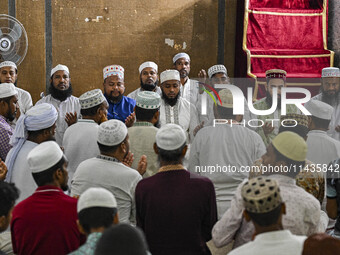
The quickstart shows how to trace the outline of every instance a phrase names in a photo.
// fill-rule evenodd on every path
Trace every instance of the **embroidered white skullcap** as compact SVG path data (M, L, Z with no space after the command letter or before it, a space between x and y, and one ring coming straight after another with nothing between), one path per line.
M0 63L0 68L5 67L14 67L17 71L17 66L14 62L10 61L4 61Z
M32 173L39 173L44 171L50 168L56 164L62 159L63 155L63 153L60 147L56 142L52 141L48 141L41 143L34 148L30 151L27 157L27 161L30 169Z
M186 53L183 52L181 53L176 54L173 58L173 63L175 64L178 59L183 58L188 59L186 60L190 61L190 56Z
M88 189L80 195L80 197L77 204L77 211L78 213L83 210L88 208L97 207L113 208L117 208L117 204L116 200L114 196L111 192L106 189L99 187L94 187Z
M106 66L103 70L103 76L104 80L108 77L117 75L120 79L124 80L124 68L122 66L118 65L109 65L111 66Z
M161 98L159 94L155 92L146 91L142 91L137 94L136 102L136 106L137 106L144 109L156 109L160 107L161 103Z
M328 68L323 68L322 71L322 77L340 77L340 69L335 67L326 67Z
M88 109L94 107L103 103L106 99L100 89L96 89L86 92L79 97L79 101L81 106L81 109Z
M67 66L66 65L58 64L58 65L54 67L51 71L51 76L52 78L53 74L57 72L58 71L64 71L68 73L69 75L69 70Z
M227 75L227 70L225 66L223 65L213 65L215 66L211 66L208 70L208 74L209 78L212 78L213 75L217 73L225 73L226 77Z
M182 127L176 124L167 124L165 125L164 125L157 131L156 136L156 143L158 148L168 151L176 150L185 144L187 139L186 134Z
M180 75L178 71L176 70L174 70L170 69L172 70L167 70L163 71L160 75L160 82L162 83L169 80L175 80L180 81Z
M0 84L0 98L5 98L13 96L18 94L18 93L14 85L15 84L9 83L4 83Z
M121 121L120 120L112 119L114 120L109 120L102 123L99 127L97 140L100 144L108 146L113 146L118 145L124 141L128 133L126 125Z
M333 115L334 108L328 104L318 100L311 100L305 104L304 107L314 116L321 119L330 120L332 117L332 113Z
M142 63L139 68L139 72L140 74L143 70L145 68L149 67L154 69L157 74L158 70L158 65L155 63L151 61L147 61L147 62Z
M221 104L219 100L217 100L217 104L223 107L228 108L233 108L233 96L230 90L228 89L223 89L221 90L220 90L218 94L219 94L222 104Z

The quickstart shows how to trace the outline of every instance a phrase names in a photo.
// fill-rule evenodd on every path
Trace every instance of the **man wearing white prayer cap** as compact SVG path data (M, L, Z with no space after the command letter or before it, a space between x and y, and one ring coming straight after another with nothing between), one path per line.
M166 124L159 129L156 135L156 142L153 147L159 158L160 166L158 173L139 182L136 189L136 197L137 225L144 231L152 254L211 254L205 243L211 239L211 230L217 219L216 210L216 204L214 186L210 180L187 171L183 165L183 159L187 150L186 137L186 133L179 125L173 124Z
M71 182L71 196L80 196L86 190L91 187L101 187L110 191L115 197L117 201L117 206L119 214L119 222L135 223L135 208L134 193L136 185L142 178L141 174L144 174L147 164L145 156L142 156L138 165L138 171L129 167L127 161L131 161L131 154L129 151L129 138L127 128L125 124L119 120L109 120L100 124L97 137L97 141L100 152L98 156L84 161L78 166Z
M70 186L73 175L79 164L83 161L99 155L99 149L97 143L97 136L99 124L107 120L107 114L108 104L106 99L100 89L94 89L83 94L78 98L81 106L81 111L82 119L79 119L78 122L68 128L65 132L62 145L65 154L69 161L68 169L69 175L69 186Z
M70 74L68 67L64 65L59 64L51 70L51 76L49 90L49 95L46 96L39 100L36 104L47 103L52 104L58 111L58 116L56 132L55 139L56 137L56 142L60 145L62 145L64 133L68 127L77 122L77 118L79 117L80 113L80 106L78 98L72 95L72 88Z
M19 110L16 115L16 119L18 119L20 115L20 113L25 113L27 110L33 106L32 99L30 93L22 89L17 87L18 70L16 65L14 62L10 61L4 61L0 63L0 83L13 83L15 86L18 93L18 98ZM13 123L13 128L15 127L15 123Z
M124 71L125 71L123 67L119 65L110 65L103 68L103 77L104 81L103 84L104 90L104 94L109 104L108 115L108 119L117 119L125 123L128 127L133 125L134 119L133 109L135 106L135 100L129 97L124 96L125 89L124 78Z
M340 158L340 141L337 140L329 136L327 133L333 114L334 108L328 104L318 100L311 100L305 104L305 108L311 113L311 116L308 116L309 120L309 131L307 135L307 142L308 148L307 159L311 161L316 164L324 164L328 165L332 161L336 159Z
M140 84L140 88L137 89L127 95L127 97L129 97L135 100L136 100L138 93L142 91L150 91L155 92L161 95L161 90L158 85L158 65L155 63L151 61L147 61L143 63L142 63L139 68Z
M25 171L30 172L38 187L32 195L17 205L13 211L13 216L11 224L11 231L14 254L68 254L78 248L84 241L84 237L79 231L77 225L77 200L63 193L68 189L67 184L68 175L67 170L67 161L59 145L53 141L47 141L40 144L30 151L27 157L28 167Z
M54 136L56 128L56 123L58 115L57 111L53 105L45 103L37 105L28 110L26 114L22 114L17 122L17 124L10 142L13 147L8 154L5 162L8 168L8 171L6 181L14 183L21 191L17 203L18 203L25 199L33 193L36 188L36 185L29 171L27 171L28 167L27 156L31 150L44 141L55 140Z
M170 123L179 124L188 134L190 141L194 138L194 132L195 128L199 125L197 112L196 107L192 104L186 99L180 95L180 73L176 70L165 70L160 74L160 78L162 94L162 99L160 109L160 120L159 122L160 126Z
M12 146L10 144L10 139L13 134L13 129L9 123L14 120L17 112L19 108L18 105L18 93L15 87L12 83L5 83L0 85L0 160L5 161L7 155Z
M322 69L320 93L312 98L312 100L318 100L326 103L332 106L334 109L333 113L327 134L336 140L340 141L340 87L340 69L336 67L328 67Z
M68 255L79 255L81 254L94 255L95 250L97 242L101 237L103 232L111 226L119 223L118 216L117 203L115 198L113 194L109 191L105 189L100 187L90 188L83 192L79 198L77 207L78 215L79 220L77 222L80 232L86 235L87 239L86 243L77 250Z
M135 109L136 121L132 127L128 128L128 131L130 143L130 150L134 155L135 158L139 158L143 155L146 155L148 163L146 173L142 176L145 178L154 175L158 170L158 162L157 155L154 153L153 146L158 128L157 128L159 120L159 110L161 102L161 98L160 95L154 92L146 91L141 91L137 96ZM131 168L137 169L138 166L137 161L133 161Z
M173 57L173 68L178 71L179 71L180 75L180 85L181 96L183 97L191 103L196 107L196 106L198 99L199 89L198 82L193 80L190 80L189 76L190 72L190 63L191 65L190 56L186 53L182 52L177 54Z

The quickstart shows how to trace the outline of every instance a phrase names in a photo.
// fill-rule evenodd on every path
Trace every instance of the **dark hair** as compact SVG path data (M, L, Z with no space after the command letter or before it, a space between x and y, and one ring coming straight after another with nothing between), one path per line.
M307 127L302 125L299 125L299 124L295 126L288 126L290 127L286 126L286 127L281 125L279 128L279 133L281 133L285 131L290 131L295 133L304 138L306 137L309 131Z
M216 109L219 116L219 118L226 119L231 119L235 120L236 119L236 115L233 115L233 108L229 108L223 107L219 105L216 105L217 109Z
M110 146L104 145L98 142L97 143L99 147L99 150L102 152L112 152L112 153L116 152L116 151L120 145L120 144L114 146Z
M158 147L158 153L160 160L167 162L178 162L180 160L182 152L186 144L185 142L181 147L175 150L171 150L171 151L164 150Z
M9 106L10 102L10 101L14 96L15 95L4 98L0 98L0 101L3 101L6 102Z
M118 255L146 255L148 249L143 232L139 228L126 224L121 224L115 225L105 230L101 238L98 241L94 255L109 255L113 254Z
M44 129L33 131L27 131L28 135L28 136L32 137L36 137L43 133L44 132L49 130L54 126L52 125L53 126Z
M53 182L53 174L59 169L63 169L63 165L66 161L66 158L63 156L60 161L53 166L48 169L38 173L32 173L33 178L38 186L42 186L47 184Z
M159 110L159 108L155 109L146 109L136 106L135 109L136 119L140 121L151 121L156 112L160 111Z
M329 125L331 120L323 119L313 116L311 116L312 120L313 121L315 126L318 128L328 129Z
M79 223L80 223L86 233L88 234L91 232L91 228L96 228L103 227L107 228L111 226L113 222L114 218L114 217L117 213L117 208L97 207L90 207L92 208L88 208L81 210L78 214Z
M1 181L0 182L0 216L7 216L10 211L14 205L16 200L19 196L19 191L13 183L9 183Z
M286 162L287 165L289 170L291 170L286 174L290 177L295 178L298 173L299 173L301 169L303 169L305 165L305 161L295 161L288 158L283 155L273 146L274 152L276 155L276 161L282 161Z
M100 104L95 106L87 109L81 109L81 115L86 116L94 116L96 115L98 110L103 104L103 103Z
M264 227L269 226L275 224L278 220L281 212L282 204L280 204L280 205L271 211L266 213L252 213L248 211L247 212L249 215L252 221L253 221L260 226Z

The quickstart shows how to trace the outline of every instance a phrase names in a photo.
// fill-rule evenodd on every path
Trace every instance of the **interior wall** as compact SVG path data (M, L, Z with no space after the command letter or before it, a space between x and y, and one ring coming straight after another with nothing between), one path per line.
M119 1L115 0L52 0L52 44L53 66L60 63L69 66L72 84L75 96L79 96L86 91L96 88L102 88L102 70L106 65L119 64L125 68L125 74L126 94L139 87L139 79L138 68L141 63L148 60L156 62L159 66L159 72L172 67L172 58L174 54L183 51L187 52L191 57L191 77L196 77L199 69L206 69L217 62L217 50L218 0L174 0L170 1L140 0ZM41 92L46 90L45 72L51 72L45 68L45 0L16 0L17 18L25 27L29 38L29 46L27 56L19 67L19 80L18 85L31 93L34 101L38 100ZM237 0L226 0L225 64L229 74L233 74L234 62L234 47L236 7ZM8 6L1 5L1 13L8 13Z

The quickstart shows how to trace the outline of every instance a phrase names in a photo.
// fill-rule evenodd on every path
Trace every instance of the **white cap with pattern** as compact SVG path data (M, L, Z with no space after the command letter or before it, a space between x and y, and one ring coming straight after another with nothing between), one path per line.
M140 73L144 70L142 69L148 68L146 67L153 68L157 74L158 70L158 65L155 63L151 61L147 61L147 62L142 63L139 68L139 73Z
M327 120L331 120L334 109L333 107L328 104L318 100L311 100L304 105L307 110L314 116L318 118Z
M113 119L114 120L109 120L102 123L101 123L99 127L97 140L100 144L108 146L115 146L121 144L125 139L127 135L128 131L126 126L123 122L119 120Z
M69 70L67 66L65 65L59 64L51 70L51 77L54 76L52 75L58 71L64 71L68 73L69 75Z
M96 89L86 92L79 97L79 101L81 106L81 109L88 109L94 107L103 103L106 99L100 89Z
M161 103L161 98L159 94L155 92L147 91L142 91L137 94L136 102L136 106L137 106L144 109L156 109L160 107Z
M106 66L103 70L103 75L104 81L107 77L111 76L115 76L115 75L119 77L120 79L124 80L124 71L125 71L123 67L119 65L109 65L111 66Z
M99 187L94 187L88 189L81 194L77 204L77 211L78 213L83 210L88 208L97 207L113 208L117 208L117 204L116 200L114 196L111 192L106 189Z
M158 148L168 151L170 151L178 149L186 143L186 141L187 137L185 132L182 127L176 124L167 124L165 125L164 125L157 131L156 136L156 143Z
M183 52L181 53L176 54L173 58L173 63L175 64L178 59L183 58L188 59L186 60L190 61L190 56L186 53Z
M175 80L180 81L180 73L176 70L174 70L170 69L172 70L167 70L163 71L160 75L160 82L162 83L169 80Z
M220 90L218 94L219 94L222 103L222 105L218 99L217 104L223 107L228 108L233 108L233 96L230 90L228 89L223 89L221 90Z
M209 78L212 78L213 75L217 73L225 73L226 77L227 75L227 70L225 66L223 65L213 65L215 66L211 66L208 70L208 74Z
M322 75L323 79L325 77L340 77L340 69L335 67L326 67L328 68L323 68L322 71Z
M15 84L9 83L4 83L0 84L0 98L5 98L13 96L18 94L18 93L14 85Z
M17 71L17 66L14 62L10 61L4 61L0 63L0 68L5 67L14 67Z

